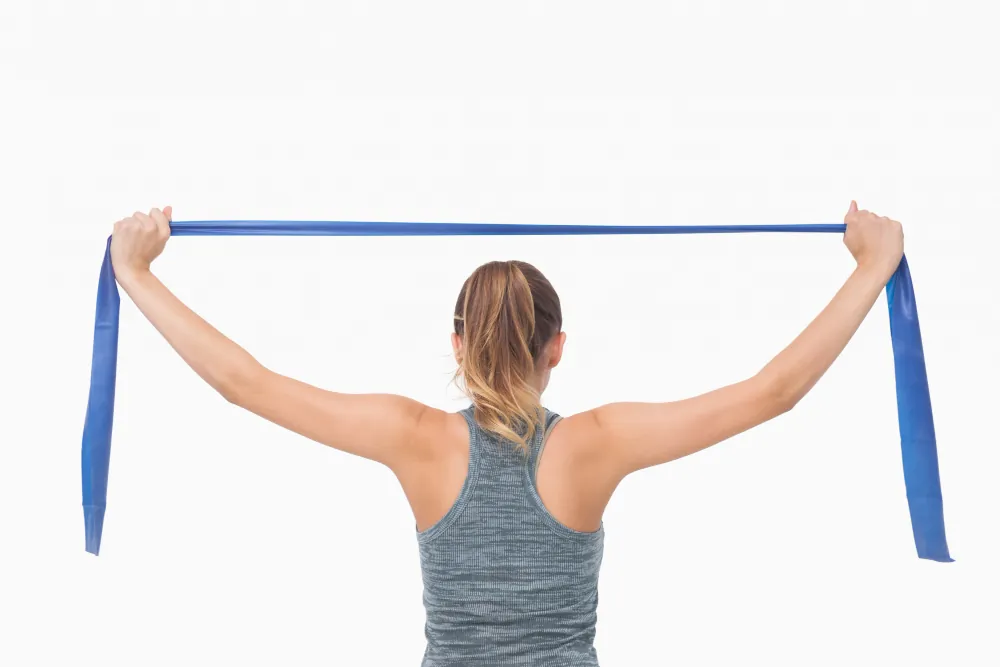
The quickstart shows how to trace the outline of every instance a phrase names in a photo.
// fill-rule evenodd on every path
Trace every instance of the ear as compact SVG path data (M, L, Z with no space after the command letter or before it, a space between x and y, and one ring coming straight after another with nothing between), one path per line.
M549 346L548 364L548 368L555 368L561 360L563 349L566 339L566 332L560 332L554 337Z
M458 334L453 332L451 335L451 340L453 351L454 356L457 363L461 364L462 343L462 339Z

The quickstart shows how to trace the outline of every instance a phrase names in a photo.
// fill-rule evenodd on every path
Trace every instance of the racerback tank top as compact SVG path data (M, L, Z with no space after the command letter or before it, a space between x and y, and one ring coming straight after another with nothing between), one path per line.
M603 552L604 525L594 532L575 531L555 519L545 508L537 492L535 474L546 436L561 417L545 408L543 423L530 443L527 455L503 438L482 429L474 419L474 405L461 411L469 426L469 464L466 480L455 503L436 524L417 534L424 589L426 649L421 667L598 667L594 645L599 573Z

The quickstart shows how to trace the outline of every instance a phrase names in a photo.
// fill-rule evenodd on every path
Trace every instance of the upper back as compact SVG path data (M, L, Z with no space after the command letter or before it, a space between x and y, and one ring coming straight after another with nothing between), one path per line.
M457 499L439 521L417 534L424 582L424 602L427 612L425 665L564 664L597 665L593 642L595 632L598 575L603 553L603 525L594 532L577 531L561 523L546 509L537 490L535 473L548 434L561 417L546 409L543 423L523 454L512 444L477 426L472 405L461 412L468 425L468 470Z

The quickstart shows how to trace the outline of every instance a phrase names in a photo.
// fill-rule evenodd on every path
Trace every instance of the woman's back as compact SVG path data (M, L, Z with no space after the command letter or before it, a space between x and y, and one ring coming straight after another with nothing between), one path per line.
M543 427L537 430L525 453L477 424L472 405L461 412L468 424L468 471L457 500L437 523L417 534L423 574L427 645L423 665L427 667L456 666L532 665L585 667L598 665L594 644L598 578L603 552L603 526L592 532L581 532L565 526L549 513L538 494L534 475L546 437L561 417L546 409Z

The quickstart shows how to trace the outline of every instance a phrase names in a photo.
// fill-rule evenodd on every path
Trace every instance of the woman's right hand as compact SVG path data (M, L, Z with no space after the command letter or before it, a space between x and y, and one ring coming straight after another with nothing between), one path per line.
M845 222L847 227L844 237L844 242L858 263L859 268L870 269L883 273L887 282L901 261L903 253L903 231L900 223L887 217L878 216L870 211L858 209L855 201L852 200L849 210L845 217Z

